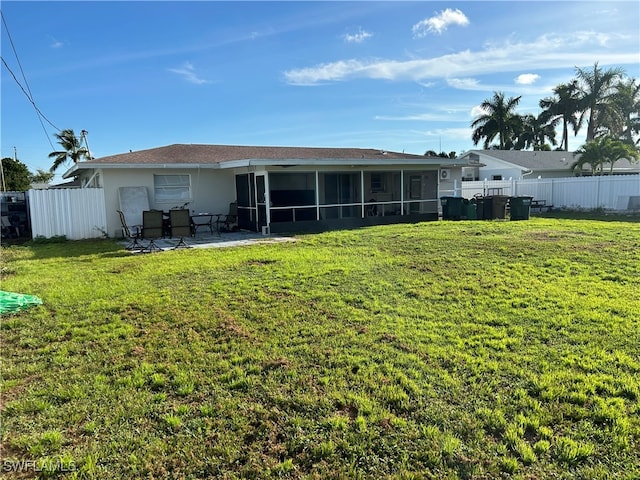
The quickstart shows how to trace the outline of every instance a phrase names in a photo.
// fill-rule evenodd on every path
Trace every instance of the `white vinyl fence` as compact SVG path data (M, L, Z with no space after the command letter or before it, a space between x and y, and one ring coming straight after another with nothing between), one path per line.
M107 229L104 189L98 188L81 188L53 189L31 190L27 191L32 234L32 238L41 237L50 238L56 236L66 236L67 239L74 240L103 237Z
M547 205L551 205L555 208L580 209L635 210L640 209L640 175L551 178L516 180L468 181L456 183L455 195L470 199L475 195L531 196L536 200L545 200Z

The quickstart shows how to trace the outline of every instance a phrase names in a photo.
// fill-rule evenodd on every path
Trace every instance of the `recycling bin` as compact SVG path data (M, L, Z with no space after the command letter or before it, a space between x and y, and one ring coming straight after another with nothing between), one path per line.
M477 220L476 200L472 198L473 199L468 199L464 198L462 202L462 206L461 217L462 219L473 220Z
M510 197L509 204L510 202L510 220L528 220L530 215L530 209L533 197L529 196L518 196L516 197Z
M462 215L462 205L463 197L458 197L447 196L441 197L441 201L443 216L443 220L460 220Z

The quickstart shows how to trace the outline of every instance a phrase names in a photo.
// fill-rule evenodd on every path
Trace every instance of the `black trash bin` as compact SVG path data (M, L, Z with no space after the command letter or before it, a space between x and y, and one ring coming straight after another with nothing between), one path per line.
M460 220L462 213L462 203L463 197L458 197L446 196L441 198L441 202L443 214L443 220Z
M530 215L530 211L531 203L534 197L528 196L519 196L515 197L510 197L510 220L528 220Z
M484 219L484 197L478 196L474 197L474 198L476 205L476 217L479 221Z
M484 212L483 218L488 220L495 219L506 219L506 209L509 198L508 196L498 195L491 196L484 196Z

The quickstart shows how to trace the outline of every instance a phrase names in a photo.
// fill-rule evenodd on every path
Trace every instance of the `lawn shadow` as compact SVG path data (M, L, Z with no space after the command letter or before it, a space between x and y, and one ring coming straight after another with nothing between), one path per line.
M609 222L617 222L640 223L640 212L631 211L629 212L607 212L598 209L593 211L563 210L555 210L548 212L544 212L533 214L530 216L540 218L575 220L604 221Z
M110 258L130 256L130 252L123 248L122 244L113 239L68 240L62 239L58 239L53 241L32 240L8 246L6 248L25 248L30 250L36 259L71 258L89 255L97 255L103 258Z

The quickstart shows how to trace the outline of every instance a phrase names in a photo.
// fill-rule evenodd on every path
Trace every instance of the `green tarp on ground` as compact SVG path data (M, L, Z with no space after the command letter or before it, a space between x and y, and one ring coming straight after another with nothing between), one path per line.
M42 299L32 295L15 293L3 291L0 291L0 315L5 314L14 313L32 306L42 304Z

